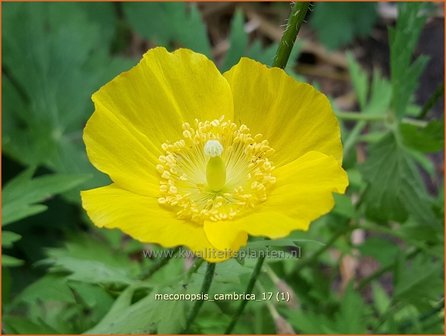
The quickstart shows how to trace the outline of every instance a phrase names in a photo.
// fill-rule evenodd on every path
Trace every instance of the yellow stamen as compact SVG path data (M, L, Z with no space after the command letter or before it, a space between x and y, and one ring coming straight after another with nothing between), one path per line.
M196 121L196 126L192 128L189 123L183 123L183 138L172 143L165 143L161 146L165 154L160 156L157 168L160 175L160 195L158 200L161 205L170 207L181 218L191 220L201 225L205 220L216 221L228 220L232 219L244 211L248 211L260 203L266 201L269 190L275 183L275 178L272 174L274 167L269 159L274 151L260 133L252 137L249 128L245 125L238 125L222 118L211 121Z

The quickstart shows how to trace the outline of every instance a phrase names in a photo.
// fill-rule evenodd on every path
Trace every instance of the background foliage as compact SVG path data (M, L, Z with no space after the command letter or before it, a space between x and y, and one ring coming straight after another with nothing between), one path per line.
M198 293L204 274L204 266L187 271L193 260L173 259L157 270L160 260L144 257L142 250L161 250L156 246L143 246L116 231L98 230L90 223L80 207L79 190L107 184L108 178L95 170L87 160L82 139L82 130L93 109L90 99L92 93L120 72L131 67L147 48L160 44L172 49L182 46L201 52L216 60L223 72L245 55L271 65L281 31L279 27L288 13L288 4L210 4L152 3L3 3L2 126L2 175L3 179L2 224L2 296L4 331L11 333L177 333L182 331L191 301L155 301L154 293ZM348 172L351 184L347 195L337 197L334 211L313 223L309 232L295 232L284 240L270 242L250 241L251 248L273 248L289 250L297 245L304 251L301 259L267 260L255 292L290 292L290 302L270 300L249 303L235 333L443 333L444 279L444 192L443 181L444 115L435 103L442 95L443 88L428 91L431 99L412 99L426 84L420 80L430 61L427 55L415 56L419 39L427 21L438 20L438 8L417 3L400 4L397 21L378 16L378 4L317 3L314 7L286 69L290 75L318 86L330 97L341 121L345 154L344 165ZM217 266L211 293L243 293L255 260L229 260ZM222 333L236 309L238 301L205 302L192 331L199 333ZM389 38L385 38L386 61L371 66L357 60L373 34L388 30Z

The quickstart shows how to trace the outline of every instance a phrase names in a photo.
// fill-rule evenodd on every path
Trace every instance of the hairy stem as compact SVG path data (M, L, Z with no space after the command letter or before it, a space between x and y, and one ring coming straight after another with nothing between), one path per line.
M274 60L273 65L274 67L285 68L296 39L297 35L304 20L310 4L310 2L296 2L293 6L290 14L285 32L284 32L278 47Z

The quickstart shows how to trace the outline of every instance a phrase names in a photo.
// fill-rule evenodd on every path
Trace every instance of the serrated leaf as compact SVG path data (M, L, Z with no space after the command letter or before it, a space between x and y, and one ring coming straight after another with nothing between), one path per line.
M4 74L5 84L3 91L3 115L7 121L3 128L3 148L5 153L21 163L28 165L44 165L55 171L63 173L87 173L96 177L83 185L90 188L108 180L108 178L96 171L87 160L82 139L82 128L93 109L90 99L91 94L107 81L121 71L129 67L129 60L112 59L108 53L109 41L104 42L104 32L114 19L105 16L115 14L107 10L103 11L100 18L93 19L86 8L89 4L65 3L10 3L3 7ZM80 201L79 192L72 194L70 199ZM17 27L17 22L23 23Z
M444 121L435 120L428 123L428 125L424 127L420 127L413 125L405 123L400 124L400 131L405 145L415 150L425 153L431 153L439 151L444 148Z
M109 310L112 305L114 301L113 296L109 293L107 289L102 286L96 284L92 284L74 281L68 281L67 284L74 292L75 297L80 304L81 302L83 307L87 307L90 311L88 315L92 320L96 322L101 320ZM89 327L93 326L90 323Z
M47 250L48 258L42 262L52 265L53 269L59 271L63 271L69 274L67 279L96 284L98 283L105 284L132 284L136 282L136 276L138 268L134 262L130 262L126 256L118 254L103 243L85 236L82 236L66 244L64 248L52 248Z
M403 265L401 263L398 268L398 272L395 278L395 295L394 299L423 307L432 300L436 300L442 295L443 289L443 281L441 277L443 271L440 264L435 262L429 258L420 255L414 259L411 263Z
M424 56L419 56L412 64L412 58L419 36L427 18L426 14L421 10L426 8L424 3L401 3L398 7L399 12L397 22L395 28L389 28L390 58L391 81L393 90L392 102L392 106L397 117L402 118L405 114L411 98L418 85L418 80L428 61L428 57Z
M390 133L379 142L371 147L369 157L361 168L364 178L368 183L368 187L364 196L367 215L372 218L380 220L395 220L403 222L407 219L409 213L415 216L418 220L427 225L436 225L438 222L431 208L429 199L427 195L422 181L412 159L402 146L398 143L393 134Z
M163 3L124 3L123 6L124 13L128 23L136 32L145 38L159 45L170 46L173 42L177 42L182 46L207 55L211 55L209 42L207 36L207 31L196 5L183 3Z
M366 114L382 115L387 113L391 102L392 96L392 87L390 82L386 79L382 77L381 73L377 69L373 73L369 100L367 105L362 112Z
M392 97L392 87L389 81L382 77L381 73L377 70L374 70L370 85L369 84L369 79L367 74L356 61L350 53L348 53L347 58L351 79L362 113L367 114L386 114Z
M65 278L63 277L51 274L47 274L24 289L16 298L16 302L22 302L33 303L39 301L57 301L69 303L75 303L76 301L74 297L72 292L68 286Z
M315 31L319 39L324 45L330 49L335 49L347 45L356 37L362 37L367 35L373 27L377 18L376 4L372 3L326 3L322 2L316 4L313 14L310 19L310 24Z
M335 324L337 333L352 334L365 334L367 331L364 321L365 316L367 309L362 299L358 293L354 291L353 287L351 284L347 289L341 301L339 312L335 316Z
M366 105L369 89L369 80L367 74L356 61L351 53L347 53L347 58L349 73L352 81L353 87L359 103L361 109L364 109Z
M3 190L3 198L2 225L4 226L13 222L46 210L46 206L39 204L35 204L42 202L56 194L69 190L87 180L88 176L54 174L42 176L32 179L33 170L29 169L24 172L8 183Z
M186 313L185 301L179 300L162 300L156 299L155 294L177 294L186 292L181 288L156 290L152 292L144 298L132 304L132 298L136 288L134 287L129 287L120 295L104 318L93 328L85 333L90 334L129 333L147 334L150 333L179 333L184 326Z

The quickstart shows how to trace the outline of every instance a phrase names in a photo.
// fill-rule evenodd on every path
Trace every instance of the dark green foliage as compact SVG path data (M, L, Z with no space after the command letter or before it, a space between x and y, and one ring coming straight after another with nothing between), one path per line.
M427 17L425 13L426 9L426 4L420 3L414 3L410 4L406 3L398 7L400 11L398 20L395 28L389 28L391 82L394 92L392 102L392 107L396 116L400 118L404 116L411 98L418 84L418 80L429 59L425 56L420 56L412 63L413 54L417 44L418 39Z
M330 49L335 49L347 45L356 37L363 37L370 33L377 19L376 3L324 3L322 2L315 5L314 12L311 17L310 24L315 30L320 41Z
M436 225L437 221L431 208L430 201L427 195L415 164L404 148L399 143L393 134L389 134L377 143L371 147L369 158L362 168L363 176L369 184L365 194L365 200L367 207L367 213L373 218L380 220L391 219L404 222L410 213L423 223L427 225Z
M437 152L444 148L444 120L436 120L429 122L424 128L416 127L415 125L405 124L400 125L400 131L402 135L404 144L408 147L413 149L424 153L428 153Z
M163 3L124 3L123 6L126 18L130 26L139 34L145 38L151 40L157 45L166 46L170 46L178 42L181 46L186 47L210 56L210 48L205 25L201 20L199 11L195 5L183 3Z
M130 66L134 62L117 58L111 58L108 54L108 44L101 43L104 34L110 35L109 27L113 17L106 20L92 19L80 4L68 3L57 6L43 3L27 4L5 4L3 20L4 66L3 110L7 117L7 121L3 127L3 150L20 162L30 165L44 165L60 173L87 173L95 176L94 180L90 180L89 185L96 185L107 180L93 168L86 158L82 141L82 128L92 110L90 99L91 94L112 77ZM103 4L108 13L113 14L113 11ZM80 197L72 193L71 198L76 200ZM106 26L101 26L97 23L107 22Z

